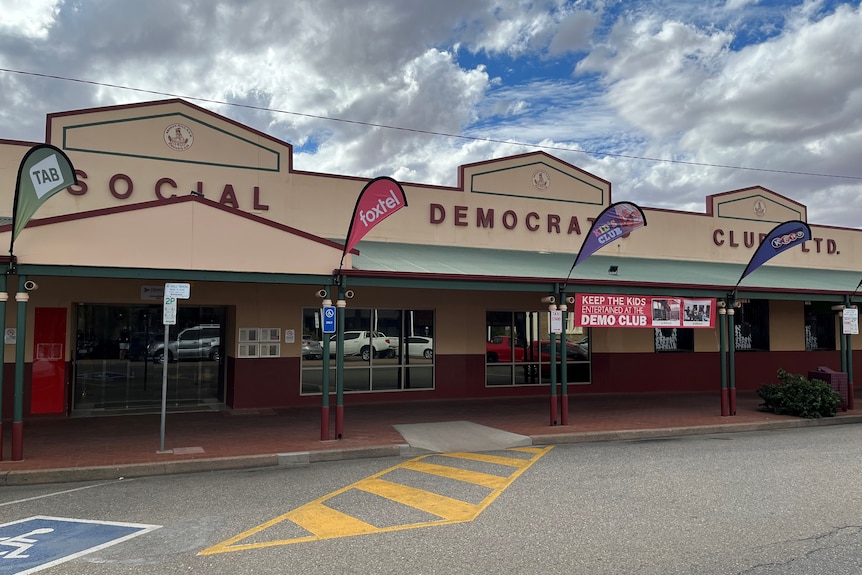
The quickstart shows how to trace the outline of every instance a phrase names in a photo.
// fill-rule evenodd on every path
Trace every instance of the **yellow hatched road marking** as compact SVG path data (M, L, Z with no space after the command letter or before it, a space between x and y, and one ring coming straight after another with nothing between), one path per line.
M303 506L288 514L288 519L320 538L327 538L376 532L379 528L322 504Z
M538 454L543 452L545 448L537 447L516 447L507 449L507 451L514 451L527 453Z
M394 483L380 479L369 479L356 484L356 488L417 509L433 514L450 521L465 521L471 519L478 513L477 505L472 504L424 490Z
M532 459L528 460L476 453L462 452L456 452L454 453L439 454L446 457L462 459L507 466L519 468L531 465L533 461Z
M400 465L404 468L420 472L453 479L493 489L501 488L505 483L507 478L475 471L457 468L414 460L412 460Z
M389 532L407 529L464 522L473 520L534 463L554 447L548 446L541 448L514 448L513 450L535 454L528 460L470 453L432 454L421 456L379 472L367 478L333 492L202 551L198 555L206 555L262 548L364 534ZM371 524L326 506L324 502L353 489L361 490L440 516L439 520L378 528ZM424 490L398 484L379 478L399 468L404 468L490 487L494 490L478 504L472 504ZM422 459L437 455L503 465L516 468L509 476L503 477L423 462ZM254 543L240 543L284 521L290 521L313 535Z

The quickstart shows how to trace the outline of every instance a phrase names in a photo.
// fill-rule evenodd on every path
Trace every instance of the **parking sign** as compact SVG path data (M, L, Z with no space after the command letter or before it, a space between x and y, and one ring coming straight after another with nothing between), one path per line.
M334 306L323 306L323 334L332 334L336 332L336 310Z
M177 298L167 295L164 297L163 316L163 325L176 325L177 319Z

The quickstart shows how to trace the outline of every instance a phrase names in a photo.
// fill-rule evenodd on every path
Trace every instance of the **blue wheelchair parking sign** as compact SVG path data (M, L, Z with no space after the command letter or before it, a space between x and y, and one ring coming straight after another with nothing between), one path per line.
M336 333L336 310L334 306L323 306L323 334L331 334Z
M45 569L75 558L110 546L159 528L160 526L39 516L36 516L0 525L0 575L24 575Z

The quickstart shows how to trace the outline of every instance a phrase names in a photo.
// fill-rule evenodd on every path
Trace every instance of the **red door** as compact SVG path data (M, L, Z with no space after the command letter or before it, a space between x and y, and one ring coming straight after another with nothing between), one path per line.
M65 394L66 370L65 353L67 308L35 308L35 315L33 366L32 373L31 414L61 414L65 412Z

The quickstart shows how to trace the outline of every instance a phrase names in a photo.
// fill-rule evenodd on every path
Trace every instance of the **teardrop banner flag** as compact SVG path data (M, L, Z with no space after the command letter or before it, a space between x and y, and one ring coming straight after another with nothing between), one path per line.
M737 286L748 275L754 271L771 258L791 248L802 245L802 243L811 239L811 231L807 223L797 220L791 220L778 225L769 232L757 249L737 282Z
M348 232L341 261L342 266L346 254L375 226L402 208L407 206L407 200L403 188L393 178L382 176L369 181L363 189L358 197Z
M46 144L40 144L30 149L25 155L19 167L13 206L13 227L9 253L12 254L14 241L40 206L56 193L70 186L78 183L74 169L67 155L56 147Z
M590 256L602 247L638 229L647 225L644 213L638 205L628 202L617 202L606 207L595 219L569 272L569 277L576 265Z

